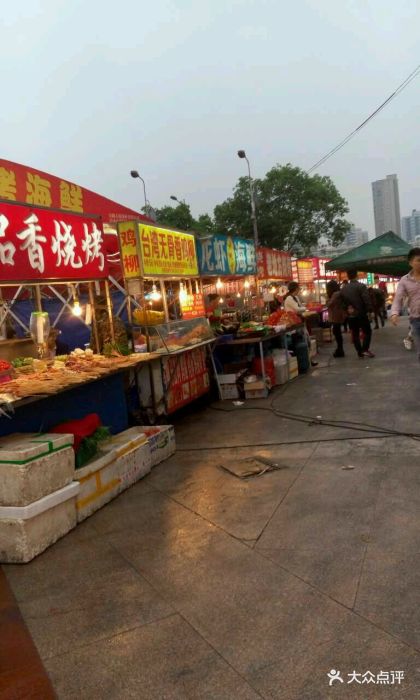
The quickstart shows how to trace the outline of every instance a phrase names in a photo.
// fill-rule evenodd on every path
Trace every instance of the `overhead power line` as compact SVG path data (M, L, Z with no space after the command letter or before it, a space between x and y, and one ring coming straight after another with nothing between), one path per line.
M382 104L378 107L356 128L338 144L312 166L307 172L310 174L316 169L325 163L330 158L342 148L378 114L399 94L420 74L420 64L415 69L389 96Z

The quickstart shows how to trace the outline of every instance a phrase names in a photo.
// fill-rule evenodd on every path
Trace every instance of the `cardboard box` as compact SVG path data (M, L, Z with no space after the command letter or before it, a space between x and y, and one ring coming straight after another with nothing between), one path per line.
M220 384L220 394L221 400L235 399L239 399L239 390L236 384Z
M258 380L258 381L246 383L244 384L245 394L245 398L249 399L260 398L267 398L268 394L268 389L266 383L262 380Z
M79 522L83 520L114 498L120 493L132 485L151 471L151 458L150 447L146 436L138 426L122 432L103 444L97 456L81 469L76 470L75 477L80 484L80 492L77 499L77 518Z
M74 466L73 435L61 434L14 434L0 439L0 506L25 506L61 489L73 480Z
M310 357L311 359L315 357L317 353L317 342L315 338L311 338L310 341Z
M0 506L0 563L25 563L30 561L77 525L76 500L80 486L76 481L60 489L26 506Z
M289 380L293 379L297 377L299 373L298 368L298 362L296 357L290 357L289 362Z

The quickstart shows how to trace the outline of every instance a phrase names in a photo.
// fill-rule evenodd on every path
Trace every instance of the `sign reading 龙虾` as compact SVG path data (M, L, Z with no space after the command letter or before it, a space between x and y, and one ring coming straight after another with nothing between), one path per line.
M217 234L201 239L197 239L197 245L200 273L203 276L221 276L250 275L256 273L256 259L254 242L251 240Z

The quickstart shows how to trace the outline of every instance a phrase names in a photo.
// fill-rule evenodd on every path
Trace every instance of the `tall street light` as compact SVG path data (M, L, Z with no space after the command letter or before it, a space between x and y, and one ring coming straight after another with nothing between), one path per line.
M250 165L249 161L244 150L238 150L237 154L239 158L246 160L248 168L249 179L249 183L251 202L251 216L253 228L255 249L255 253L257 256L258 238L258 232L256 212L256 208L255 197L254 192L253 181L251 176Z
M153 218L152 215L152 208L147 198L146 191L146 187L144 179L140 176L139 172L135 170L131 170L130 173L132 178L136 178L140 179L143 184L144 197L145 203L144 208L145 214L151 218Z
M170 195L170 199L177 202L179 204L186 204L185 200L179 200L176 196L172 195Z

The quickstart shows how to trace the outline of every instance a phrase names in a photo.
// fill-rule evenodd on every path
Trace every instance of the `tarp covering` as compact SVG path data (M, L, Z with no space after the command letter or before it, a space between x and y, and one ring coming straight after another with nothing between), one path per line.
M407 255L411 246L398 236L392 232L388 232L352 250L333 259L326 264L326 269L331 270L341 270L346 271L352 269L362 272L369 272L398 277L408 273L409 269L407 259Z

